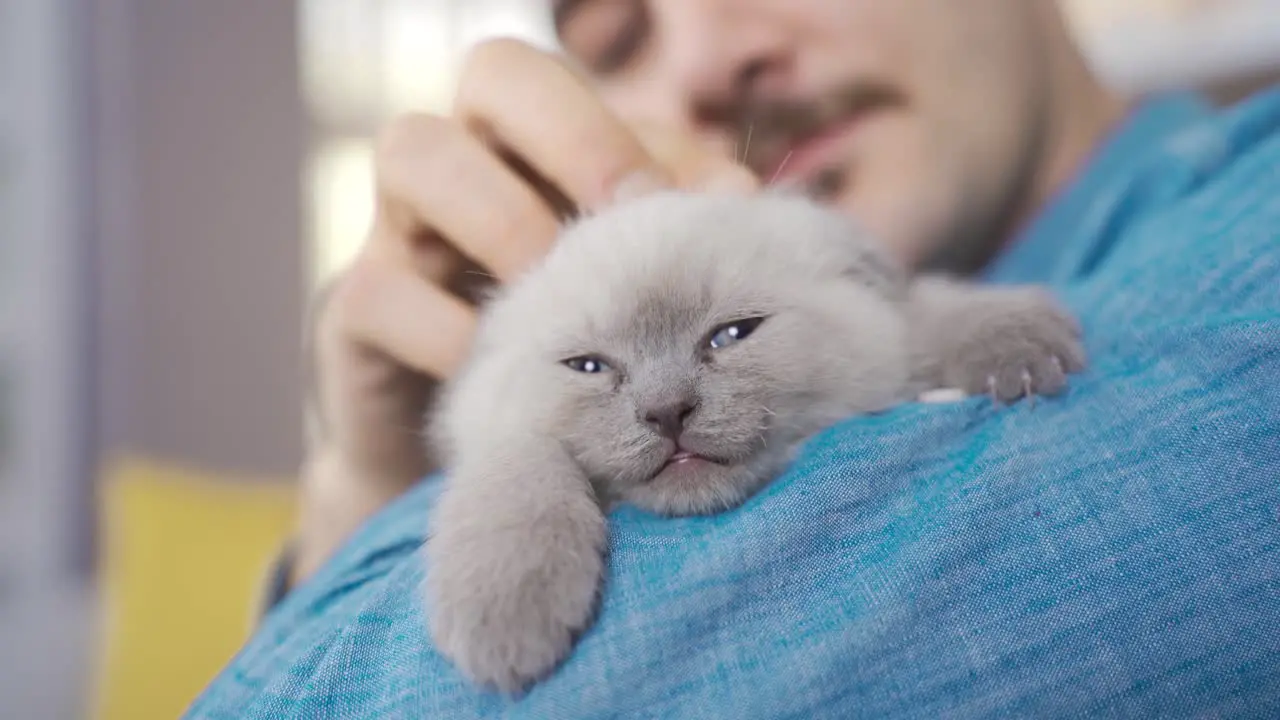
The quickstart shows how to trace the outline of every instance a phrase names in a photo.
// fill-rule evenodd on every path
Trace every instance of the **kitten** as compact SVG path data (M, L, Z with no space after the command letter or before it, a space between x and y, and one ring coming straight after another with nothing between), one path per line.
M983 288L938 278L910 279L881 257L847 218L798 196L697 195L665 192L627 202L569 227L540 267L504 288L485 309L469 365L447 386L431 430L450 475L430 523L427 582L429 625L437 647L473 680L514 693L553 670L591 619L603 574L608 505L623 501L665 515L708 513L733 507L781 473L806 437L852 415L884 410L934 388L957 387L1009 400L1034 393L1055 393L1084 362L1077 324L1035 288Z

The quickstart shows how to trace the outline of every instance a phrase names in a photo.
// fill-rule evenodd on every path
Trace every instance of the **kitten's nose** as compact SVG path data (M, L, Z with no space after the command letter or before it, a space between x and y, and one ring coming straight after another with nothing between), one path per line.
M645 423L649 425L661 435L673 440L677 440L683 431L685 421L695 408L694 404L683 399L673 402L668 402L647 407L642 410L642 417Z

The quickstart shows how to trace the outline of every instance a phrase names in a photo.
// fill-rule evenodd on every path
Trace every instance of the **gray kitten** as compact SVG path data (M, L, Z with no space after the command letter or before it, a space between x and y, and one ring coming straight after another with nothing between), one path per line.
M541 267L506 287L485 308L470 363L446 388L431 432L450 474L429 526L427 586L429 625L437 647L473 680L513 693L551 672L592 617L603 574L607 508L620 501L666 515L709 513L734 507L783 471L804 439L841 420L913 400L929 389L956 388L1009 400L1035 393L1055 393L1084 362L1077 324L1039 289L977 287L939 278L909 279L881 257L847 218L798 196L698 195L664 192L628 202L568 227Z

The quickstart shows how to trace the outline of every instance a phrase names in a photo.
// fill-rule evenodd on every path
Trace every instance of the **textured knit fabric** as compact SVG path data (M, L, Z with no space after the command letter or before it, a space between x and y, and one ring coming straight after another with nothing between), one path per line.
M848 420L815 438L788 473L737 510L709 518L669 520L626 508L612 514L609 573L600 617L558 672L517 702L474 690L433 648L424 631L422 545L440 482L429 479L371 521L322 572L283 600L240 654L189 711L192 718L956 718L1015 717L1280 718L1280 91L1219 111L1183 95L1142 105L1097 152L1073 184L990 269L989 281L1049 283L1082 319L1092 366L1058 398L999 408L980 397L949 405L908 405L878 416Z

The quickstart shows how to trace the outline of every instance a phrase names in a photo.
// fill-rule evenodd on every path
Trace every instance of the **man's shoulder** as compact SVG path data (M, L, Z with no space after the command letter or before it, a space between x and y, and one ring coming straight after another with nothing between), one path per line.
M1151 252L1176 251L1180 245L1202 243L1223 235L1229 224L1240 230L1251 224L1264 226L1280 197L1280 92L1280 85L1227 107L1216 107L1199 95L1182 93L1150 98L1137 104L1126 119L1103 141L1073 179L989 269L988 278L999 282L1030 282L1066 285L1093 280L1099 269L1129 264Z
M1280 274L1280 133L1280 92L1279 88L1218 111L1162 139L1160 150L1125 187L1125 196L1116 198L1112 228L1101 233L1095 257L1082 263L1073 284L1079 288L1080 311L1106 323L1131 329L1152 322L1193 322L1243 314L1280 312L1280 294L1275 291ZM1105 197L1096 211L1105 216Z
M1159 140L1158 151L1140 173L1145 185L1152 188L1167 187L1164 203L1152 205L1156 214L1180 213L1223 216L1230 214L1238 215L1246 208L1272 206L1280 194L1280 85L1231 105L1215 110Z
M1237 148L1245 154L1265 141L1280 136L1280 83L1223 108L1218 114L1223 131Z
M424 570L417 557L426 536L428 515L442 484L436 476L425 480L366 522L335 556L305 582L292 590L265 616L253 636L225 670L187 711L186 717L221 718L395 717L384 712L389 707L402 708L413 703L403 697L419 684L418 657L425 645L425 624L416 599ZM358 668L362 677L377 679L370 685L351 675Z

